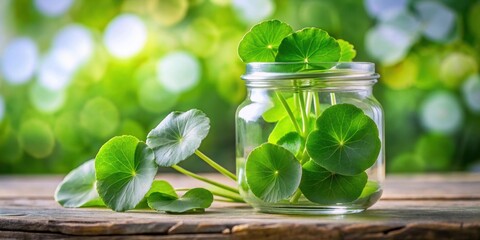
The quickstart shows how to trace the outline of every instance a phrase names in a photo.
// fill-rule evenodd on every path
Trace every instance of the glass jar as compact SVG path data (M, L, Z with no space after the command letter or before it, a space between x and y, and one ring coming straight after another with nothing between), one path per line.
M238 107L236 115L236 165L240 193L246 202L261 212L289 214L341 214L361 212L374 204L381 196L385 170L384 163L384 120L382 107L372 94L372 87L379 77L373 63L319 63L306 65L299 63L249 63L242 78L246 83L248 93L244 102Z

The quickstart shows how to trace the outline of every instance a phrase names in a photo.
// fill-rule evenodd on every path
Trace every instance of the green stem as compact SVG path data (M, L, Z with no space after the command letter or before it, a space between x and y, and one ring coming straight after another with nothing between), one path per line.
M330 93L331 103L332 105L336 105L337 104L336 99L335 93Z
M306 107L307 116L309 116L309 114L311 111L312 102L313 94L312 92L307 92Z
M300 161L301 165L303 165L310 160L310 156L309 156L306 148L304 148L303 152L301 156L302 156ZM293 196L291 197L290 202L293 203L297 203L302 194L302 193L299 187L295 192Z
M310 157L306 148L306 146L303 151L302 156L300 163L303 165L304 164L310 160Z
M213 168L225 176L235 181L237 181L237 177L232 173L218 164L210 158L204 154L200 151L199 150L195 150L195 154L204 161L208 164Z
M232 195L224 193L209 189L209 190L213 195L225 198L231 200L233 200L235 202L246 202L239 196L241 195Z
M245 202L241 196L237 194L233 193L225 193L217 191L210 189L208 189L213 195L229 199L225 201L232 202ZM177 192L185 192L190 190L192 189L186 188L175 188L174 190Z
M307 126L307 119L306 108L304 96L302 92L298 93L298 95L300 104L300 108L302 123L302 131L301 135L305 137L306 136Z
M172 168L181 173L196 179L207 183L220 188L234 193L239 194L238 189L236 189L227 185L222 184L212 180L206 178L189 171L177 165L173 165Z
M299 189L301 188L298 188L290 200L290 203L297 203L302 194L301 190Z
M300 135L301 133L300 127L299 127L294 115L285 99L282 95L277 92L276 93L276 94L278 98L287 112L296 130Z
M314 105L315 115L317 119L320 115L320 102L318 94L314 94Z

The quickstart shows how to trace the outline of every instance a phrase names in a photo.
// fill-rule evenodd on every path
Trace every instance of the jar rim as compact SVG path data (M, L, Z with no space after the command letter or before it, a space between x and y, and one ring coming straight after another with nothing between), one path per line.
M250 81L263 80L302 79L309 78L313 78L321 80L375 80L379 78L379 74L375 72L375 64L370 62L312 62L308 63L300 62L254 62L250 63L247 63L245 73L240 77L244 80Z

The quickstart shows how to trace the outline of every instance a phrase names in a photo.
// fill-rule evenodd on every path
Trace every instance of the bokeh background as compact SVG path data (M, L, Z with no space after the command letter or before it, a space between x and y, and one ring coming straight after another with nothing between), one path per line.
M259 21L275 18L288 22L296 29L312 26L323 28L335 37L348 40L355 45L358 53L356 61L373 61L382 77L375 87L375 94L384 107L386 114L386 138L387 168L388 172L480 171L480 1L474 0L178 0L82 0L0 0L0 173L65 173L94 156L102 144L114 135L130 134L144 140L150 129L172 110L202 109L211 119L212 129L201 147L202 151L230 169L234 169L234 115L236 107L244 98L245 88L239 77L245 68L237 56L237 46L243 34ZM199 171L209 171L197 158L185 162L185 167Z

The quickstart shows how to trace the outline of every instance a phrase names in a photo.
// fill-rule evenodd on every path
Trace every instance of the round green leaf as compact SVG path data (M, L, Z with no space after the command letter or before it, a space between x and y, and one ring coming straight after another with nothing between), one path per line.
M292 28L287 24L274 19L269 21L265 21L256 25L248 32L245 35L241 41L238 48L238 53L243 62L247 63L250 62L274 62L280 43L285 37L293 32Z
M55 192L55 199L58 203L64 207L71 207L94 206L104 206L96 190L95 185L95 166L94 160L89 160L69 173L58 186Z
M273 97L273 106L262 114L263 119L267 122L276 122L280 120L286 116L288 116L286 111L285 108L277 97ZM286 101L292 112L296 112L296 108L293 97L291 97L286 99Z
M270 134L268 138L268 142L272 143L276 143L286 134L290 132L296 131L291 119L289 116L285 116L284 118L277 122L275 126ZM315 127L315 121L311 120L313 121L309 121L309 126L307 126L307 130L310 131L314 129ZM296 119L298 125L301 126L302 122L301 118L297 118L299 119Z
M202 211L206 208L210 207L213 201L213 196L211 192L205 189L201 188L195 188L188 191L180 198L172 196L167 193L161 192L155 192L151 194L148 198L148 205L153 209L160 211L164 211L168 213L176 213L195 212Z
M356 50L355 50L353 45L346 41L341 39L338 39L337 41L340 47L341 51L339 62L349 62L353 60L354 57L355 59L356 54Z
M246 161L246 181L254 195L266 202L277 202L280 200L290 197L296 190L300 184L301 176L301 165L294 156L294 155L284 148L270 143L265 143L253 150L249 155Z
M283 137L278 140L277 145L279 145L283 147L289 151L296 156L302 152L300 151L304 148L305 144L305 141L303 137L297 132L290 132L286 134Z
M193 109L186 112L172 112L155 128L147 136L147 145L154 150L157 165L169 167L182 161L193 154L199 147L202 141L207 135L210 129L209 118L202 112L199 110Z
M365 172L352 176L346 176L334 173L331 172L312 161L310 161L303 165L303 173L300 188L305 197L310 201L321 204L331 204L352 202L360 196L367 182L368 177Z
M358 198L358 199L367 198L368 198L374 194L381 190L381 187L379 183L374 181L367 181L366 185L365 186L362 191L362 192Z
M377 158L380 151L381 145L378 129L375 123L371 118L364 114L362 110L355 106L350 104L338 104L327 108L317 120L317 130L312 132L307 139L306 147L310 156L316 163L332 172L344 175L357 175L364 171L373 165Z
M341 53L340 47L336 40L327 33L327 32L317 28L305 28L294 33L286 37L281 43L278 49L278 53L276 57L276 62L302 62L307 64L303 68L308 68L308 63L331 62L336 62L340 59Z
M107 206L116 211L125 211L134 208L143 198L150 188L157 172L157 166L155 163L155 158L152 150L144 143L132 136L125 135L112 138L101 147L95 159L95 164L97 185L97 190L100 196Z
M155 192L159 192L170 195L175 197L179 197L178 196L175 190L171 185L170 183L164 180L154 180L151 187L145 196L146 197Z
M151 194L155 192L161 192L161 193L169 195L173 197L178 198L178 196L176 193L174 188L167 181L161 180L154 180L149 190L141 201L135 208L138 209L145 209L149 208L147 201L147 199L150 195Z

